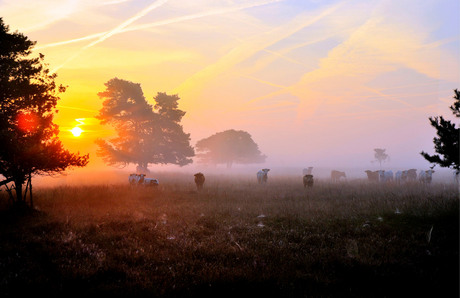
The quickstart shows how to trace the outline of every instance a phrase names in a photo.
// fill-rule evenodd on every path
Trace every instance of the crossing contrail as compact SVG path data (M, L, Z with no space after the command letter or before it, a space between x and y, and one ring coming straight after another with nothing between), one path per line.
M137 20L148 14L151 11L165 4L169 0L158 0L153 3L132 17L122 23L113 29L101 35L98 39L94 41L82 48L76 53L70 57L59 66L54 69L51 73L54 73L61 68L66 64L78 56L84 51L118 33Z
M118 31L110 35L109 37L115 34L128 32L140 30L162 26L176 23L211 16L228 13L232 12L265 5L278 2L284 1L286 0L271 0L267 1L261 1L245 4L240 5L229 8L225 8L215 9L205 12L178 17L146 24L128 27ZM64 45L99 38L111 32L110 30L105 32L101 32L78 38L69 40L46 44L44 45L35 47L36 50Z

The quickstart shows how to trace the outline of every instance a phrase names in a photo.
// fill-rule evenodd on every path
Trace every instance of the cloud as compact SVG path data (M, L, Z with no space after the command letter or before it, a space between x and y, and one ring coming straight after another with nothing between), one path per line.
M113 29L101 36L96 40L82 48L76 53L70 57L63 63L52 70L52 73L54 73L61 68L67 63L74 59L78 56L84 51L109 38L115 34L119 33L121 31L129 25L146 15L153 10L161 6L170 0L158 0L153 3L119 25Z
M170 18L165 20L153 22L145 24L129 26L111 34L112 37L115 34L149 29L161 26L169 25L201 18L234 12L250 8L261 6L278 2L284 1L286 0L270 0L268 1L260 1L237 5L232 7L226 7L222 8L212 9L202 12L178 17ZM63 41L55 42L37 46L36 50L59 46L71 44L87 40L93 40L91 39L101 38L106 35L110 33L110 30L105 32L100 32L77 38Z
M319 67L314 70L304 74L298 82L288 87L287 91L301 99L299 107L299 117L303 118L311 116L315 112L319 105L330 105L343 101L354 102L357 96L375 96L382 100L396 102L400 107L412 105L400 95L388 95L370 86L381 74L394 72L403 68L411 69L423 76L433 79L440 79L439 60L447 59L453 61L457 60L439 47L447 41L437 41L429 44L425 42L426 32L415 32L409 24L390 22L384 16L376 13L357 29L343 42L329 51L328 55L320 60ZM448 74L441 79L454 80L455 76Z
M221 58L216 62L207 66L190 77L176 88L174 89L174 93L188 94L189 97L192 92L196 96L205 85L211 80L220 74L230 69L237 64L249 58L255 54L278 42L283 40L303 29L314 24L330 14L340 7L344 3L339 3L324 10L317 15L312 17L312 12L303 12L298 15L288 23L277 27L271 30L245 40Z
M39 1L21 0L3 0L0 4L0 10L3 16L7 16L7 24L13 24L18 28L12 28L15 30L17 29L21 32L27 32L28 34L36 31L45 29L58 22L76 15L76 14L87 11L93 8L121 3L130 1L132 0L106 1L102 2L90 0L82 0L78 1L74 0L43 0Z

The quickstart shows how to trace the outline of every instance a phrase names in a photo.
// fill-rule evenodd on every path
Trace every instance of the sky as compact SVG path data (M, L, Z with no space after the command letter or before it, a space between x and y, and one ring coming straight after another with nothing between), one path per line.
M151 103L158 92L180 95L179 108L186 112L182 124L186 133L190 133L192 147L199 140L228 129L243 130L249 132L263 154L268 156L264 167L286 166L291 167L360 167L379 168L374 161L374 148L385 148L391 160L383 165L391 169L426 168L430 165L419 153L423 150L433 154L433 138L436 132L429 122L428 117L442 115L449 119L454 119L448 108L453 102L454 89L460 88L460 2L456 0L365 0L361 1L279 0L196 0L192 1L174 0L0 0L0 16L13 32L17 30L37 42L34 53L43 53L51 71L58 73L57 82L69 87L61 96L55 121L61 129L59 137L70 151L90 154L90 166L103 166L96 154L95 138L109 138L113 133L109 127L101 126L95 117L102 105L97 93L105 90L104 83L115 77L141 84L146 99ZM83 132L77 138L69 130L78 126Z

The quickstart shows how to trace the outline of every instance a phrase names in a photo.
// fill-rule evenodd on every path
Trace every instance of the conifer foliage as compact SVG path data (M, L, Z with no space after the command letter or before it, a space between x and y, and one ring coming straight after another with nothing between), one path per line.
M459 141L460 135L460 128L456 127L456 124L446 119L442 116L429 118L431 125L437 130L437 137L433 138L435 152L439 154L430 155L422 150L421 154L424 158L431 163L436 164L440 166L454 169L459 175L460 171L460 161L459 163L460 153ZM456 88L454 91L454 103L450 108L455 117L460 118L460 92Z
M16 205L25 205L28 191L30 198L30 204L33 204L31 192L32 186L31 178L35 175L49 175L62 172L71 167L84 167L88 162L89 155L73 154L64 148L58 137L59 130L57 125L53 123L53 116L57 112L56 105L59 98L59 94L65 91L65 86L57 85L55 81L57 74L51 74L44 61L44 57L41 53L38 57L31 57L33 48L36 42L30 40L22 34L17 32L11 33L0 17L0 160L0 173L4 178L0 184L6 186L13 201ZM26 184L25 193L23 191L23 184Z

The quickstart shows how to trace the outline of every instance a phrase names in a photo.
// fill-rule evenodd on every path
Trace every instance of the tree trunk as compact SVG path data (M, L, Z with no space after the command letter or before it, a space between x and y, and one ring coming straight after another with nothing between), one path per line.
M32 193L32 186L31 173L29 173L29 178L28 176L29 182L28 181L29 185L29 189L30 203L32 209L34 207Z
M15 205L20 206L24 205L24 200L22 191L23 183L24 183L23 179L17 178L15 179L14 180L14 187L16 194L16 198Z

